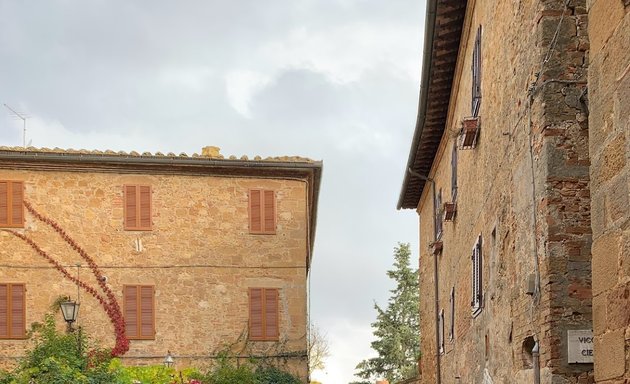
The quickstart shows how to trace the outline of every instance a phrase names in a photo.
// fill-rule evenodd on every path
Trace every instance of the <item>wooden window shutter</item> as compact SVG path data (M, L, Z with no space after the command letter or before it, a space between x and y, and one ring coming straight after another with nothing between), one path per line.
M266 340L277 340L279 336L279 328L278 323L279 317L278 294L278 289L265 289L265 336Z
M154 339L155 335L155 316L154 293L155 290L153 286L135 285L127 285L123 287L124 305L124 316L127 336L131 339Z
M123 286L124 306L124 313L125 325L127 337L132 338L137 337L139 333L138 330L138 304L137 295L138 288L135 286Z
M250 190L249 202L250 226L250 233L258 233L262 232L262 209L261 198L262 190Z
M472 112L471 110L473 116L478 116L481 100L481 35L482 29L479 25L477 32L473 50L472 71Z
M139 336L142 338L154 338L155 333L154 320L154 286L142 286L140 289L140 332Z
M451 202L455 203L457 199L457 190L458 192L457 179L458 152L457 144L455 141L453 144L451 163L451 172L452 170L451 179Z
M25 288L24 284L0 284L0 338L24 338L26 334L25 303Z
M472 256L473 273L472 276L472 295L471 304L474 316L481 311L482 305L482 239L480 235L473 249Z
M151 211L151 186L128 185L124 185L124 228L127 230L151 230L152 225L151 220L152 216Z
M11 306L10 311L10 337L15 338L21 338L25 336L25 288L23 284L12 284L10 287Z
M249 191L249 223L250 233L255 234L276 234L276 198L275 191L270 190L253 189Z
M251 288L249 291L249 338L252 340L264 340L263 315L263 288Z
M9 338L9 301L8 294L9 290L7 284L0 284L0 338Z
M276 229L276 206L275 192L271 190L264 190L264 227L263 231L266 233L275 233Z
M24 209L23 202L24 184L20 181L0 181L0 226L9 227L24 227Z

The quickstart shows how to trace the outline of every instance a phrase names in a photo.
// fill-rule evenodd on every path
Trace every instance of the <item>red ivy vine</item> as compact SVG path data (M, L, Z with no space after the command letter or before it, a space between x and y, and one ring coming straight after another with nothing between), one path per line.
M129 349L129 341L126 336L124 319L119 305L114 294L106 284L101 271L90 255L73 239L65 232L57 222L37 212L29 202L24 201L24 204L27 209L35 218L48 225L87 262L100 287L105 294L106 298L95 289L84 282L73 276L57 261L41 248L31 239L22 234L12 230L5 230L8 232L21 239L29 245L41 256L51 264L65 277L74 283L96 299L101 304L114 327L116 339L115 346L110 353L114 357L123 356Z

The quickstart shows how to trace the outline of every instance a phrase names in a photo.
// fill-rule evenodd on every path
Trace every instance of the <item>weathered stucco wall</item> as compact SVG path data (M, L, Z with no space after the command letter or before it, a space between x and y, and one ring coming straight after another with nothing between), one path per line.
M627 383L630 379L630 0L590 0L589 5L589 35L591 44L589 69L590 131L591 175L593 246L593 296L595 347L595 377L598 383L614 384Z
M457 215L454 221L443 223L443 250L438 256L438 308L444 310L445 328L445 352L440 357L442 383L532 383L535 375L530 358L522 349L529 336L540 342L541 383L586 383L592 380L592 364L567 364L566 330L591 328L590 248L591 244L589 184L588 128L582 92L585 87L588 48L586 7L583 1L571 1L565 13L563 1L495 1L469 1L446 130L430 175L444 203L451 201L451 153L464 117L471 116L471 76L472 54L477 28L482 25L481 52L481 129L477 148L458 151ZM434 240L432 183L427 183L418 207L420 218L420 237L422 376L425 383L436 383L436 358L433 255L429 246ZM483 266L483 310L474 318L471 309L472 250L478 237L482 236ZM540 292L537 298L527 293L529 280L535 281L537 267L540 273ZM451 288L455 291L454 338L449 340ZM558 40L546 63L542 64L559 23ZM532 88L538 72L542 72L536 86Z
M161 364L168 349L174 354L177 366L206 366L216 353L231 345L233 353L244 355L287 355L275 360L304 377L307 371L306 346L307 301L306 297L307 227L307 187L304 181L294 180L172 175L135 175L118 173L0 170L0 179L25 181L25 198L42 214L53 219L91 255L108 278L108 283L122 306L122 289L124 284L146 284L155 286L155 313L156 335L154 340L132 340L130 350L124 357L129 364ZM57 297L67 295L76 298L76 286L64 278L21 240L6 232L0 232L0 282L26 283L26 313L27 325L42 320ZM280 288L280 342L247 342L248 312L248 288L271 287ZM84 261L46 225L27 213L25 228L19 229L76 274L76 263L81 263L80 276L95 286L96 282ZM123 231L123 188L125 184L151 185L153 231ZM250 188L275 189L277 198L277 233L273 235L251 235L248 229L248 192ZM114 331L101 307L91 296L81 291L80 326L107 346L114 346ZM0 340L0 365L13 364L29 344L30 340ZM54 310L59 322L63 323L58 310Z

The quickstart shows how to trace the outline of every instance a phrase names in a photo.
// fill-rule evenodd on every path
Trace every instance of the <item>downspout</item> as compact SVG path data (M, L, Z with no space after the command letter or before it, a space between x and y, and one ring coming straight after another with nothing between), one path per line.
M434 309L435 331L436 353L435 357L436 365L436 384L441 384L441 355L439 349L440 345L439 334L439 313L438 286L439 288L438 279L438 268L437 255L433 255L433 262L434 266L433 270L434 274ZM437 214L435 205L436 197L436 189L434 180L418 173L409 168L407 172L411 175L431 183L432 187L433 202L434 208L434 216L433 220L434 230L434 241L437 241L436 235L436 226Z
M532 350L534 380L534 384L540 384L540 377L539 348L539 344L538 340L535 340L535 344Z

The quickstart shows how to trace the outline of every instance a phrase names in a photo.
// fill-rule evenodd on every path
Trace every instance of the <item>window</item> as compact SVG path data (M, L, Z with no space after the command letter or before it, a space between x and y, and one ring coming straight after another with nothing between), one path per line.
M249 288L249 339L259 341L277 341L279 338L279 303L278 305L279 290L275 288Z
M455 337L454 333L455 319L455 291L453 286L450 293L450 318L449 337L449 341L453 341Z
M144 231L151 230L152 225L151 220L151 186L131 185L126 185L124 188L124 230L140 230Z
M434 205L435 219L435 239L437 240L441 238L442 232L442 217L441 213L442 205L442 190L440 189L438 193L435 197Z
M125 285L123 288L124 304L124 313L126 332L128 339L155 339L155 315L154 294L155 290L154 286L148 285Z
M457 193L458 189L457 184L457 168L458 154L457 143L454 141L452 150L451 167L452 174L451 175L451 203L455 203L457 199Z
M0 181L0 227L23 227L24 225L23 188L24 189L22 181Z
M473 316L478 315L482 309L482 301L483 297L482 290L482 238L480 234L473 249L471 258L472 260L472 297L471 304Z
M439 352L440 354L444 354L445 350L444 345L444 311L442 308L440 311L438 323L438 330L439 348Z
M25 288L24 284L0 284L0 339L17 339L26 337L25 324Z
M276 200L275 191L271 190L253 189L249 191L249 229L251 234L276 234Z
M475 118L478 116L480 107L481 99L481 33L482 29L479 25L477 32L474 46L473 50L472 71L472 114Z

